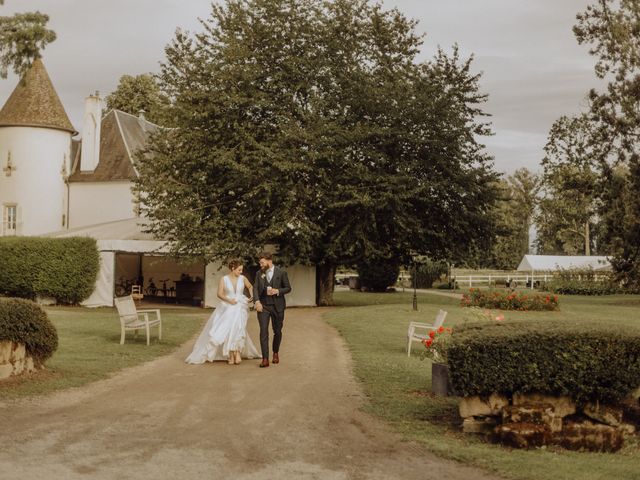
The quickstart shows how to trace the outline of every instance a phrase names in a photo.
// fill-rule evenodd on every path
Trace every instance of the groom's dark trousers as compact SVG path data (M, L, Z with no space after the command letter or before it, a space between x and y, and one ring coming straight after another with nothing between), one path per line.
M258 318L260 329L260 340L262 355L263 358L269 358L269 323L271 322L273 333L273 352L278 354L282 338L282 330L284 319L284 310L277 312L274 305L263 305L263 312L258 313Z

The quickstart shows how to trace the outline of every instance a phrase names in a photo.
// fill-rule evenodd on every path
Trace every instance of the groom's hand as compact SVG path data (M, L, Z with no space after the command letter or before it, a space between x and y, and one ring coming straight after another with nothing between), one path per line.
M258 313L261 313L263 311L263 307L260 301L257 301L255 304L255 308Z

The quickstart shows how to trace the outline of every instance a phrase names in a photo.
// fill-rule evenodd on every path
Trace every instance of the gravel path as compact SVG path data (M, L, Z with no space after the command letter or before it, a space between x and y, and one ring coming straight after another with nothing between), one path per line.
M193 366L182 363L191 348L190 342L174 354L122 372L110 379L36 400L0 404L0 470L2 478L37 479L210 479L439 479L485 480L493 477L478 470L436 457L415 444L403 442L380 421L358 410L365 400L351 373L350 357L340 336L321 319L321 311L314 309L292 309L287 312L280 364L259 370L257 361L244 361L239 367L219 363ZM250 333L257 340L257 322L252 315Z

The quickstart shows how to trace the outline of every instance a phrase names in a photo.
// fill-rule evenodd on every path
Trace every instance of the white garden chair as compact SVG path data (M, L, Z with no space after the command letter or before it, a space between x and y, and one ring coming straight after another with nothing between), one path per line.
M440 309L433 324L429 324L417 322L410 322L407 334L407 351L408 357L410 356L412 343L415 341L421 342L429 337L429 333L430 331L439 329L443 324L448 312Z
M148 346L150 343L150 328L154 326L158 326L158 340L161 340L162 334L161 315L159 309L145 310L137 310L135 303L131 295L123 297L118 297L114 298L115 304L120 318L121 330L121 338L120 345L124 344L126 330L134 330L134 336L139 329L145 329ZM155 318L150 320L149 315L155 313Z

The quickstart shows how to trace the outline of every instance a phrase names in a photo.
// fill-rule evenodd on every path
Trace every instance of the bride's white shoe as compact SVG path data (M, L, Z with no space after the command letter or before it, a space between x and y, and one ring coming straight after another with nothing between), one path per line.
M235 362L235 351L229 351L228 359L228 363L229 365L233 365Z

